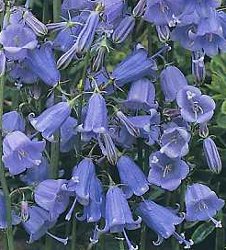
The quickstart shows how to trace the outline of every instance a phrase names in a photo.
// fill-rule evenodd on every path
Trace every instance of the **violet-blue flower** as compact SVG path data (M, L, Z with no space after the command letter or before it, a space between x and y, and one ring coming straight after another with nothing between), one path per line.
M216 227L222 227L221 222L213 218L217 213L218 211L222 209L225 203L222 199L218 198L215 192L211 190L208 186L202 184L196 183L189 186L188 186L185 194L186 216L186 220L189 221L205 221L210 220L214 223Z
M212 98L206 95L202 95L201 91L197 88L192 86L187 86L182 89L178 92L176 100L178 105L181 109L181 115L185 121L190 122L200 123L204 123L208 121L212 118L214 111L215 107L215 103Z
M27 55L27 51L30 50L34 49L37 45L38 42L35 35L31 29L18 24L14 24L7 26L6 29L1 31L0 36L0 44L2 44L5 51L6 57L9 59L16 60L20 60L24 59Z
M158 240L153 244L157 246L158 246L162 243L164 239L168 239L172 235L177 239L180 244L185 244L185 248L190 248L193 244L192 240L187 241L184 236L185 235L179 235L175 230L175 226L181 224L185 217L179 216L175 213L177 212L171 209L164 207L150 200L144 200L144 201L140 203L138 208L137 211L146 225L158 234Z
M99 232L105 232L105 233L109 231L112 233L118 233L123 232L124 235L126 239L129 249L134 249L126 234L125 229L130 230L134 230L139 228L140 227L141 219L139 216L137 220L134 220L129 206L124 194L120 188L116 186L111 186L108 190L106 197L105 218L105 226L103 230L98 229Z
M157 68L156 62L151 58L148 57L148 53L147 52L143 47L139 46L137 46L137 48L128 56L120 63L117 65L113 71L111 76L114 80L116 85L120 86L120 87L127 83L138 80L143 77L148 76L154 75Z
M161 88L165 97L165 101L168 102L174 101L179 90L188 84L186 79L182 72L176 67L174 66L168 66L161 72L160 77Z
M6 168L9 169L10 174L15 175L19 174L23 172L28 168L32 168L35 164L38 168L38 166L41 162L42 153L45 147L45 141L39 141L31 140L23 133L19 131L15 131L11 133L10 133L4 138L3 143L3 155L2 159Z
M135 18L131 15L127 15L122 19L115 29L112 35L112 38L113 42L118 44L121 43L126 40L126 39L133 30L135 25Z
M25 183L28 185L36 185L41 182L49 178L50 176L50 167L48 161L45 157L42 157L41 160L41 164L40 162L39 166L34 166L28 169L27 170L25 173L20 176L20 179Z
M53 86L57 84L60 80L60 73L57 69L55 60L54 55L52 49L52 45L48 42L46 42L46 43L35 49L31 51L29 51L28 56L26 60L27 65L31 71L35 73L44 83L50 86Z
M55 179L48 179L38 184L39 185L35 188L34 195L35 201L38 205L46 210L50 213L50 216L51 220L57 219L59 215L65 211L69 203L69 196L67 192L61 187L66 184L67 184L67 180L61 179L53 180Z
M207 164L209 168L213 173L217 173L218 174L221 172L222 168L222 163L217 147L215 143L211 138L212 137L208 137L203 140L203 149L204 153L207 163Z
M165 154L169 157L171 158L175 158L184 156L188 153L189 149L188 143L189 143L191 136L190 134L185 128L176 126L174 127L170 127L164 130L163 134L160 140L161 147L160 152Z
M123 183L122 189L124 192L126 196L126 198L130 198L134 193L137 196L141 196L146 193L149 189L149 185L147 179L145 175L137 164L128 156L122 156L118 159L117 163L117 167L119 174L122 185Z
M123 103L126 107L132 110L137 110L139 109L148 110L152 108L157 108L157 103L155 103L155 89L154 85L151 81L146 78L142 78L132 83L126 100Z
M66 102L60 102L42 112L38 117L35 117L34 114L30 114L29 117L30 122L33 127L38 131L42 133L42 136L46 139L50 141L54 140L54 134L61 126L66 120L70 115L71 111L70 103Z
M176 190L181 183L181 180L185 179L189 172L189 166L186 164L187 163L179 158L170 158L163 154L158 151L153 153L152 153L149 158L149 163L150 169L148 177L148 181L152 184L159 186L164 189L166 189L170 191Z
M6 134L10 133L14 131L19 131L24 132L25 130L25 123L24 119L21 114L16 111L9 111L11 112L4 113L3 118L2 116L2 121L3 133Z

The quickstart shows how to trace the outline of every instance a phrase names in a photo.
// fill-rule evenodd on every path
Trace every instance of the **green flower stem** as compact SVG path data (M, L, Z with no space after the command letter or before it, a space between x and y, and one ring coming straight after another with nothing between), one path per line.
M86 78L86 74L89 64L89 53L87 53L84 60L84 65L82 77L81 84L78 85L79 90L79 94L81 96L77 99L78 101L78 124L82 123L81 122L82 111L83 101L83 92ZM77 228L77 222L75 218L75 216L73 216L72 229L72 235L71 246L71 250L77 249L76 248ZM77 152L76 161L79 162L81 157L80 158L81 152L81 135L79 132L77 135L76 142Z
M8 250L14 250L13 232L12 227L11 207L11 200L9 194L9 190L7 185L7 181L5 176L5 172L2 160L1 159L0 164L0 180L2 189L4 194L6 205L6 214L7 226L8 224L6 231L7 238ZM0 79L0 122L0 129L1 133L0 138L0 158L2 159L3 151L2 144L3 146L2 127L3 105L4 97L4 86L5 78L3 74Z
M61 7L61 0L53 0L53 20L54 22L58 22L60 21Z

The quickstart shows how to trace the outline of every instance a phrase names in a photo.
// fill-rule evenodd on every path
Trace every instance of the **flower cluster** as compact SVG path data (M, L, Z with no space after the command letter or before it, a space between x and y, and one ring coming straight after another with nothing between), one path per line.
M186 248L190 248L194 243L192 239L186 240L184 235L177 231L176 226L187 222L212 221L216 227L222 227L221 222L214 218L225 204L206 184L191 181L193 173L198 166L193 165L191 150L194 138L198 136L203 143L203 157L206 165L212 173L219 174L223 167L218 149L207 129L216 107L215 101L198 86L205 80L205 56L211 57L220 52L226 52L226 14L218 10L220 3L215 0L202 1L194 0L140 0L133 6L128 7L123 0L104 0L90 1L64 0L61 7L62 21L45 24L38 20L27 6L15 6L11 3L6 12L0 36L1 51L0 58L0 69L1 77L7 75L10 83L15 82L19 95L26 98L16 109L3 114L2 122L3 150L2 160L5 169L19 184L11 193L11 211L13 225L21 225L29 235L29 243L35 242L46 234L67 245L70 234L64 239L52 234L48 231L61 221L84 221L93 225L93 234L90 238L90 245L97 244L103 233L122 234L130 250L137 249L139 245L129 239L127 231L140 229L142 221L159 236L154 245L160 245L166 239L172 236ZM132 49L123 58L112 64L108 60L109 56L131 39L132 35L136 33L136 23L142 20L154 24L161 46L155 53L140 43L133 43ZM191 73L195 80L195 84L188 79L176 63L167 62L167 56L172 48L168 45L168 41L176 41L191 53ZM153 190L157 189L166 194L183 188L185 192L183 198L185 205L185 211L174 210L166 204L160 205L158 200L150 199ZM4 229L8 227L6 216L6 195L0 189L0 228Z

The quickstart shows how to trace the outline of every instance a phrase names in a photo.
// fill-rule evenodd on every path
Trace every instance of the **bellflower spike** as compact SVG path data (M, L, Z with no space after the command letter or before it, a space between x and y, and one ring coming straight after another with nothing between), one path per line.
M51 179L47 179L40 183L39 184L35 189L34 194L35 201L39 206L43 208L50 213L50 219L53 220L57 219L59 215L65 211L69 203L69 196L67 191L63 190L62 186L67 184L67 181L63 179L59 179L55 180Z
M51 44L48 42L40 46L40 48L37 48L31 51L29 51L28 56L26 60L27 65L31 71L37 75L43 82L49 86L55 86L60 80L60 73L57 69L55 59L53 53Z
M216 227L222 227L221 222L213 218L213 216L215 216L218 211L222 209L225 203L223 200L218 198L214 191L213 191L208 187L202 184L197 183L190 186L189 185L185 194L186 216L186 220L189 221L205 221L210 220L214 223Z
M31 29L18 24L13 24L8 26L7 25L6 29L2 30L0 34L0 44L2 44L5 51L5 54L8 59L15 60L20 60L24 59L27 55L27 51L33 49L37 46L38 42L35 35Z
M123 183L122 189L124 192L126 196L126 198L130 198L134 193L137 196L141 196L146 193L149 189L149 185L146 177L140 168L130 157L126 156L122 156L118 159L117 166L117 167L122 185Z
M161 206L150 200L144 200L144 201L140 203L138 208L137 211L146 225L158 234L158 240L153 244L157 246L158 246L162 243L164 239L168 239L172 235L177 239L180 244L185 244L185 248L190 248L193 244L192 240L187 241L184 236L185 235L179 235L175 230L175 226L181 224L184 219L184 217L179 216L171 209Z
M203 149L204 153L209 169L214 173L218 174L221 172L222 168L222 164L220 156L216 145L214 141L209 137L203 140Z
M190 122L201 123L205 123L209 121L212 117L214 112L215 107L215 103L212 98L206 95L202 95L200 90L198 88L191 86L187 86L182 89L178 92L176 100L178 105L181 109L181 115L185 121Z
M181 71L176 67L174 66L168 66L161 72L160 77L161 88L165 97L165 101L168 102L174 101L179 90L184 87L188 85L187 81L185 77Z
M71 110L70 104L67 102L60 102L47 109L41 114L37 117L35 117L33 113L29 115L29 119L31 124L37 131L41 132L43 137L49 141L53 141L54 139L54 134L62 125L66 120L70 116Z
M164 189L171 191L176 190L181 183L181 180L185 179L189 172L189 166L184 161L179 158L170 158L163 154L158 151L156 152L151 154L149 159L149 163L150 169L148 177L148 181L152 184L159 186Z
M170 158L175 158L184 156L188 153L189 149L188 143L189 143L191 136L189 132L184 128L175 126L176 127L170 127L168 128L164 131L160 141L161 147L160 152L165 154Z
M19 131L24 132L25 130L25 122L21 114L16 111L11 111L4 114L2 120L3 133L6 134L10 133L14 131Z
M112 35L112 39L114 43L118 44L121 43L126 40L126 39L133 30L135 25L135 18L133 16L129 15L128 15L124 17L115 29Z
M24 174L20 176L21 181L22 181L28 185L36 185L41 182L49 178L50 176L50 169L49 164L46 158L44 157L42 157L41 162L39 166L34 166L26 170L25 174Z
M146 111L151 109L152 108L157 108L158 105L155 102L155 89L154 85L151 81L146 78L143 78L132 83L127 97L127 100L122 103L128 108L132 110L135 110L142 109Z
M131 82L138 80L143 77L148 76L152 76L154 75L157 68L156 62L151 58L148 58L148 54L146 50L142 47L138 47L137 49L128 56L120 63L119 63L113 71L111 76L114 80L116 84L117 85L121 87L125 84Z
M19 174L23 172L28 168L30 168L34 166L34 165L38 166L41 162L42 153L45 147L45 141L31 141L26 135L19 131L15 131L11 133L10 133L4 138L3 143L3 157L2 159L4 163L5 167L9 169L10 174L15 175Z
M134 230L139 228L140 226L141 220L140 216L137 220L134 220L130 209L127 201L124 194L120 188L116 186L111 186L113 187L110 187L106 195L105 219L105 226L103 230L98 229L99 232L106 232L110 231L112 233L116 233L123 232L123 233L128 240L127 243L130 248L128 249L134 249L125 232L125 229L130 230Z

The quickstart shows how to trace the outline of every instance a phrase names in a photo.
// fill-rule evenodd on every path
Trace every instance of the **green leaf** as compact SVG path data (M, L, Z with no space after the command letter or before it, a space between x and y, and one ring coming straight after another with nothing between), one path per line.
M204 223L197 227L197 228L192 235L192 237L191 237L195 244L197 244L201 242L206 239L207 235L208 236L214 231L215 227L213 224L209 223Z
M221 113L226 115L226 100L222 103L221 108Z
M218 127L220 127L226 129L226 115L225 115L221 113L219 115L218 113L217 119L217 123Z

